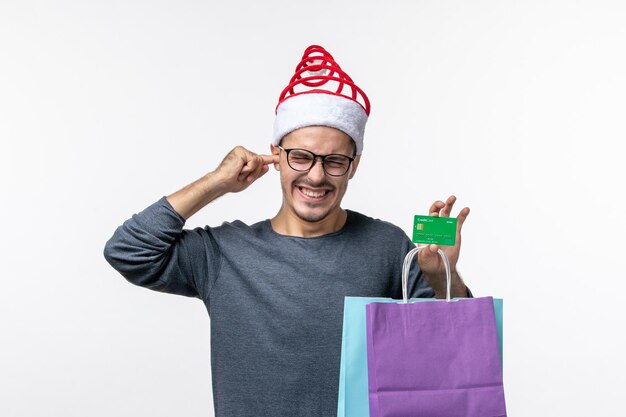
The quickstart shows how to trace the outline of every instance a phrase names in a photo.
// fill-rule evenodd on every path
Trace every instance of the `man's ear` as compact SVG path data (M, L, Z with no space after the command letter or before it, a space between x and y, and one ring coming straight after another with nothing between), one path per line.
M270 145L270 150L272 155L280 155L280 149L278 146L271 144ZM280 163L273 163L275 170L280 171Z
M356 155L354 160L351 165L349 176L349 179L352 179L356 171L360 161L361 155Z

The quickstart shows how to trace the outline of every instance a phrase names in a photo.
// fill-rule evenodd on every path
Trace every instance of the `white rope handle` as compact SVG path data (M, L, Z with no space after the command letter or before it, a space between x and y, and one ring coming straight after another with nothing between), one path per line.
M408 252L404 260L402 272L402 280L403 302L408 304L408 278L409 272L414 256L421 250L428 246L420 246L422 247L417 247ZM442 249L438 249L438 253L442 259L445 268L446 276L446 301L451 301L451 275L449 261L446 254Z

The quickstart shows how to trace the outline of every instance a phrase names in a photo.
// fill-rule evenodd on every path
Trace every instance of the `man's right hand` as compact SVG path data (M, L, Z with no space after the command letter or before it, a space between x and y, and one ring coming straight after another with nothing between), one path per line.
M259 178L269 171L269 164L278 163L279 155L262 155L256 154L239 145L230 152L226 156L220 164L217 169L166 198L168 201L181 216L186 219L217 198L227 193L233 193L242 191Z
M239 192L245 189L256 180L268 172L269 168L269 164L278 163L279 159L278 155L262 155L256 154L248 150L241 146L237 146L227 155L218 167L213 173L217 176L223 188L224 193L233 192Z

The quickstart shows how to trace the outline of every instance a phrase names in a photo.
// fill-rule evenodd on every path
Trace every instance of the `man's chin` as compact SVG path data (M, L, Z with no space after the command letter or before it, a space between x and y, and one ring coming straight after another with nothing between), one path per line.
M304 221L308 222L313 223L319 222L327 218L329 214L329 212L319 213L305 213L298 211L296 211L296 213L297 217Z
M307 222L314 223L319 222L329 217L332 211L331 209L317 210L306 209L304 210L294 210L297 217L302 220Z

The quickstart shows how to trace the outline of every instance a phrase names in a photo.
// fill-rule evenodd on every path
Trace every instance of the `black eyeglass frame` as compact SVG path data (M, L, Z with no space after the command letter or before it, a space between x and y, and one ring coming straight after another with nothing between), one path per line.
M299 172L307 172L311 170L314 166L317 161L318 157L321 159L322 167L324 173L330 176L337 177L342 177L348 173L352 164L356 157L350 157L346 155L340 154L333 154L319 155L312 152L306 149L298 148L284 148L278 144L278 148L286 153L286 157L287 163L292 170ZM313 155L313 159L309 168L303 170L294 168L289 161L289 152L296 151L303 151ZM326 157L337 156L343 157L348 159L349 161L348 165L344 173L340 174L333 174L329 173L326 169L325 163Z

